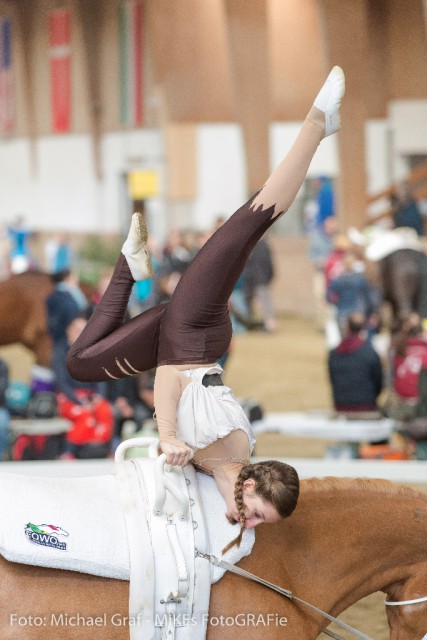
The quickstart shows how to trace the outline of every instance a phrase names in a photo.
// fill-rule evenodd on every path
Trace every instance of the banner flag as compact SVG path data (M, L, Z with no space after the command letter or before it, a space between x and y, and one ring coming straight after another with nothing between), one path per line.
M58 9L49 13L49 36L50 58L51 88L51 96L52 128L55 133L70 132L71 110L71 12L66 9Z
M13 130L15 125L15 100L13 74L11 42L12 31L11 20L6 17L0 19L0 132L9 132Z
M119 9L120 64L120 116L122 124L135 127L142 125L143 120L143 9L141 0L124 2Z

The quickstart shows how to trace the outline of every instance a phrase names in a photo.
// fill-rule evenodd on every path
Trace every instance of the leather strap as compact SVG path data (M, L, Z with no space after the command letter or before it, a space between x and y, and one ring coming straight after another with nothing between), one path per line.
M261 584L277 592L291 600L293 600L305 606L358 637L364 640L373 640L369 636L357 630L320 609L296 596L290 591L280 587L230 563L219 559L214 556L206 554L201 554L196 551L201 557L208 559L211 563L221 567L231 572ZM326 630L323 633L339 640L343 640L338 636Z

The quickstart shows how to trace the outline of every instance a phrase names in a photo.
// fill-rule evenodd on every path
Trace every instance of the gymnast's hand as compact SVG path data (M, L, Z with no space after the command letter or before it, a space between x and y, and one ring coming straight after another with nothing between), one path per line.
M187 464L193 455L193 450L185 443L181 441L177 440L172 440L164 441L160 440L160 446L163 452L166 454L167 458L166 463L175 466L183 466Z

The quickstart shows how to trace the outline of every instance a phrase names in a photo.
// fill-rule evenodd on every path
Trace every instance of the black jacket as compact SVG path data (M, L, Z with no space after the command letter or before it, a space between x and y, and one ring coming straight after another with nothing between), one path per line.
M243 276L245 285L252 287L260 285L268 285L272 280L274 276L274 267L270 248L266 240L263 237L255 246L248 258L243 272Z
M376 400L382 389L383 383L382 365L379 356L368 341L361 341L357 343L344 340L338 347L330 352L328 360L329 377L331 382L335 408L339 410L367 410L376 408Z
M46 306L48 322L48 327L49 333L55 343L60 342L67 342L66 330L68 326L80 313L80 308L69 292L57 288L46 298Z

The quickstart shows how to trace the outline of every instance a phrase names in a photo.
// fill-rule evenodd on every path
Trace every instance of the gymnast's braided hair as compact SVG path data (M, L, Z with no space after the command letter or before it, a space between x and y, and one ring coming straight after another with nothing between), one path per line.
M281 517L286 518L293 512L296 506L299 494L299 480L297 472L291 465L273 460L243 465L236 482L234 495L240 518L240 534L222 550L223 554L235 545L240 546L243 534L246 527L246 520L245 507L243 499L243 485L246 480L251 479L255 480L255 492L265 501L271 503Z

